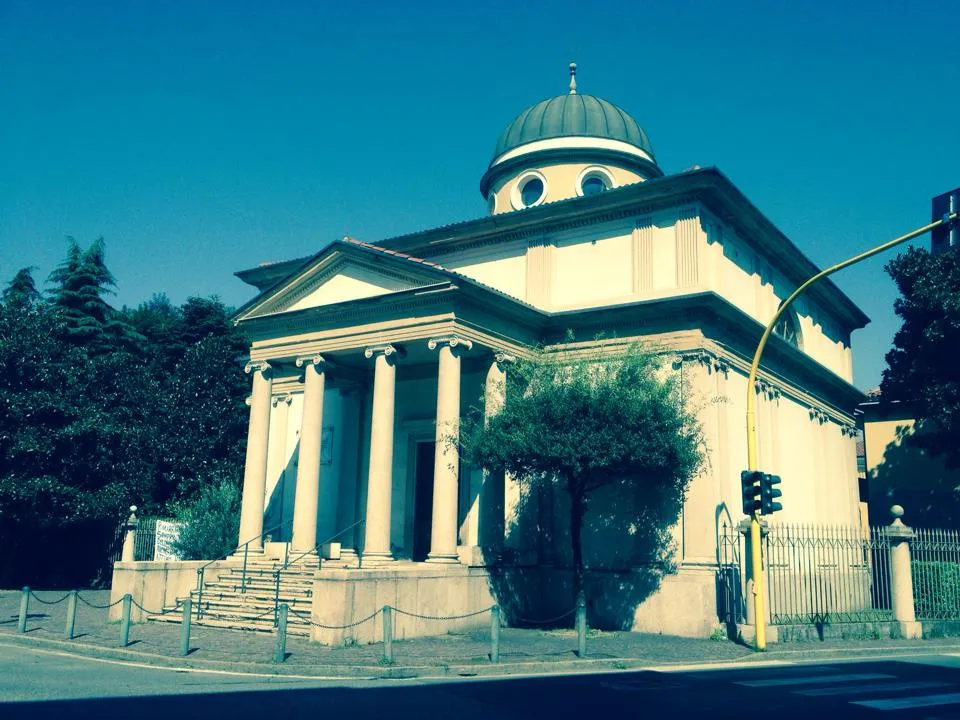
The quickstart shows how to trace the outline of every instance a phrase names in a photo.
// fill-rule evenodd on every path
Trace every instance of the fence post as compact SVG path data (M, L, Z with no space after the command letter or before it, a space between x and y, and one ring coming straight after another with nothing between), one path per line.
M129 634L131 621L132 603L132 595L128 593L123 596L122 603L122 610L120 644L121 647L127 647L129 644Z
M499 649L500 641L500 629L501 625L500 614L500 609L498 605L493 605L491 609L491 646L490 659L492 663L498 663L500 655Z
M586 656L586 633L587 629L586 608L584 600L581 596L577 601L576 612L576 624L578 644L578 649L577 651L578 657L583 658Z
M65 640L72 640L74 636L76 620L77 606L77 600L78 590L72 590L69 594L67 604L67 611L64 635Z
M26 632L30 593L30 588L27 586L23 586L19 611L18 632L22 634Z
M898 622L901 636L910 639L922 639L922 625L916 621L913 590L910 543L914 536L913 530L904 524L901 519L905 510L897 504L890 509L894 519L885 530L890 543L890 557L891 595L895 620Z
M188 655L190 651L190 638L192 611L192 599L188 597L184 600L183 609L181 635L181 655L184 656Z
M383 606L383 630L384 652L383 658L386 663L393 663L393 635L392 608L388 605Z
M135 559L135 545L137 525L138 525L137 509L137 505L130 505L130 514L126 522L126 531L122 548L122 553L121 562L133 562Z
M288 617L288 603L281 603L279 607L279 611L274 658L274 663L283 663L286 657L286 641Z

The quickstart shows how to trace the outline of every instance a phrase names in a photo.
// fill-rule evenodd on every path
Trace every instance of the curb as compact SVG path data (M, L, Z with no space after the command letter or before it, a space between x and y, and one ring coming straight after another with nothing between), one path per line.
M861 660L872 661L878 654L908 656L918 656L960 651L960 645L872 647L864 648L778 651L746 655L735 659L658 662L649 658L589 658L569 660L477 664L397 665L333 665L329 664L287 665L259 662L227 661L164 656L120 648L113 648L45 638L34 638L4 633L0 638L0 647L21 647L39 649L96 660L110 661L159 669L204 671L267 676L296 676L321 680L380 680L445 679L599 673L603 672L644 671L672 672L742 667Z

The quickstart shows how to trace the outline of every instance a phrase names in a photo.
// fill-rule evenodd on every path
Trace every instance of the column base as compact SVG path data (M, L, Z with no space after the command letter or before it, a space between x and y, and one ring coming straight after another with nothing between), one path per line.
M442 564L460 564L460 559L457 554L439 554L429 553L426 561L427 563Z
M918 621L896 621L899 628L900 637L904 639L923 639L923 631L922 624Z
M391 553L387 552L378 553L374 552L364 552L360 557L360 567L367 568L384 566L389 565L395 562L395 558Z

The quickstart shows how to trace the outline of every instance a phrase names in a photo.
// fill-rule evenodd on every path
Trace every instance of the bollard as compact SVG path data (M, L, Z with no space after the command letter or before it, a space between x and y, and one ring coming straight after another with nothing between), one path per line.
M277 632L274 657L273 659L275 663L283 663L286 657L286 640L288 617L288 605L284 603L279 604Z
M76 620L77 606L77 600L78 590L72 590L68 596L67 607L67 613L64 634L65 640L72 640L74 636Z
M184 601L181 634L181 655L184 656L188 655L190 651L190 635L192 612L192 599L188 596Z
M579 599L576 610L576 623L578 646L577 655L581 658L586 657L586 633L587 629L586 608L583 599Z
M120 640L120 647L127 647L129 644L129 634L131 621L132 603L132 597L130 593L123 595L122 608L122 614L120 630L121 631Z
M29 603L30 589L28 586L23 586L22 591L19 613L18 630L19 633L25 633L26 629Z
M383 630L384 652L383 658L386 663L393 663L393 635L392 608L388 605L383 606Z
M501 624L500 613L500 609L498 605L493 605L491 609L491 646L490 659L492 663L498 663L500 654L499 650L500 640L500 630Z

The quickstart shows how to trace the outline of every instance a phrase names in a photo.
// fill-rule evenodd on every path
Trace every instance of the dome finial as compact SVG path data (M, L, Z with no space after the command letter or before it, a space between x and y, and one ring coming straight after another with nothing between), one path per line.
M577 85L576 82L576 72L577 66L575 62L571 62L569 66L570 73L570 77L569 94L572 95L578 94L576 92Z

